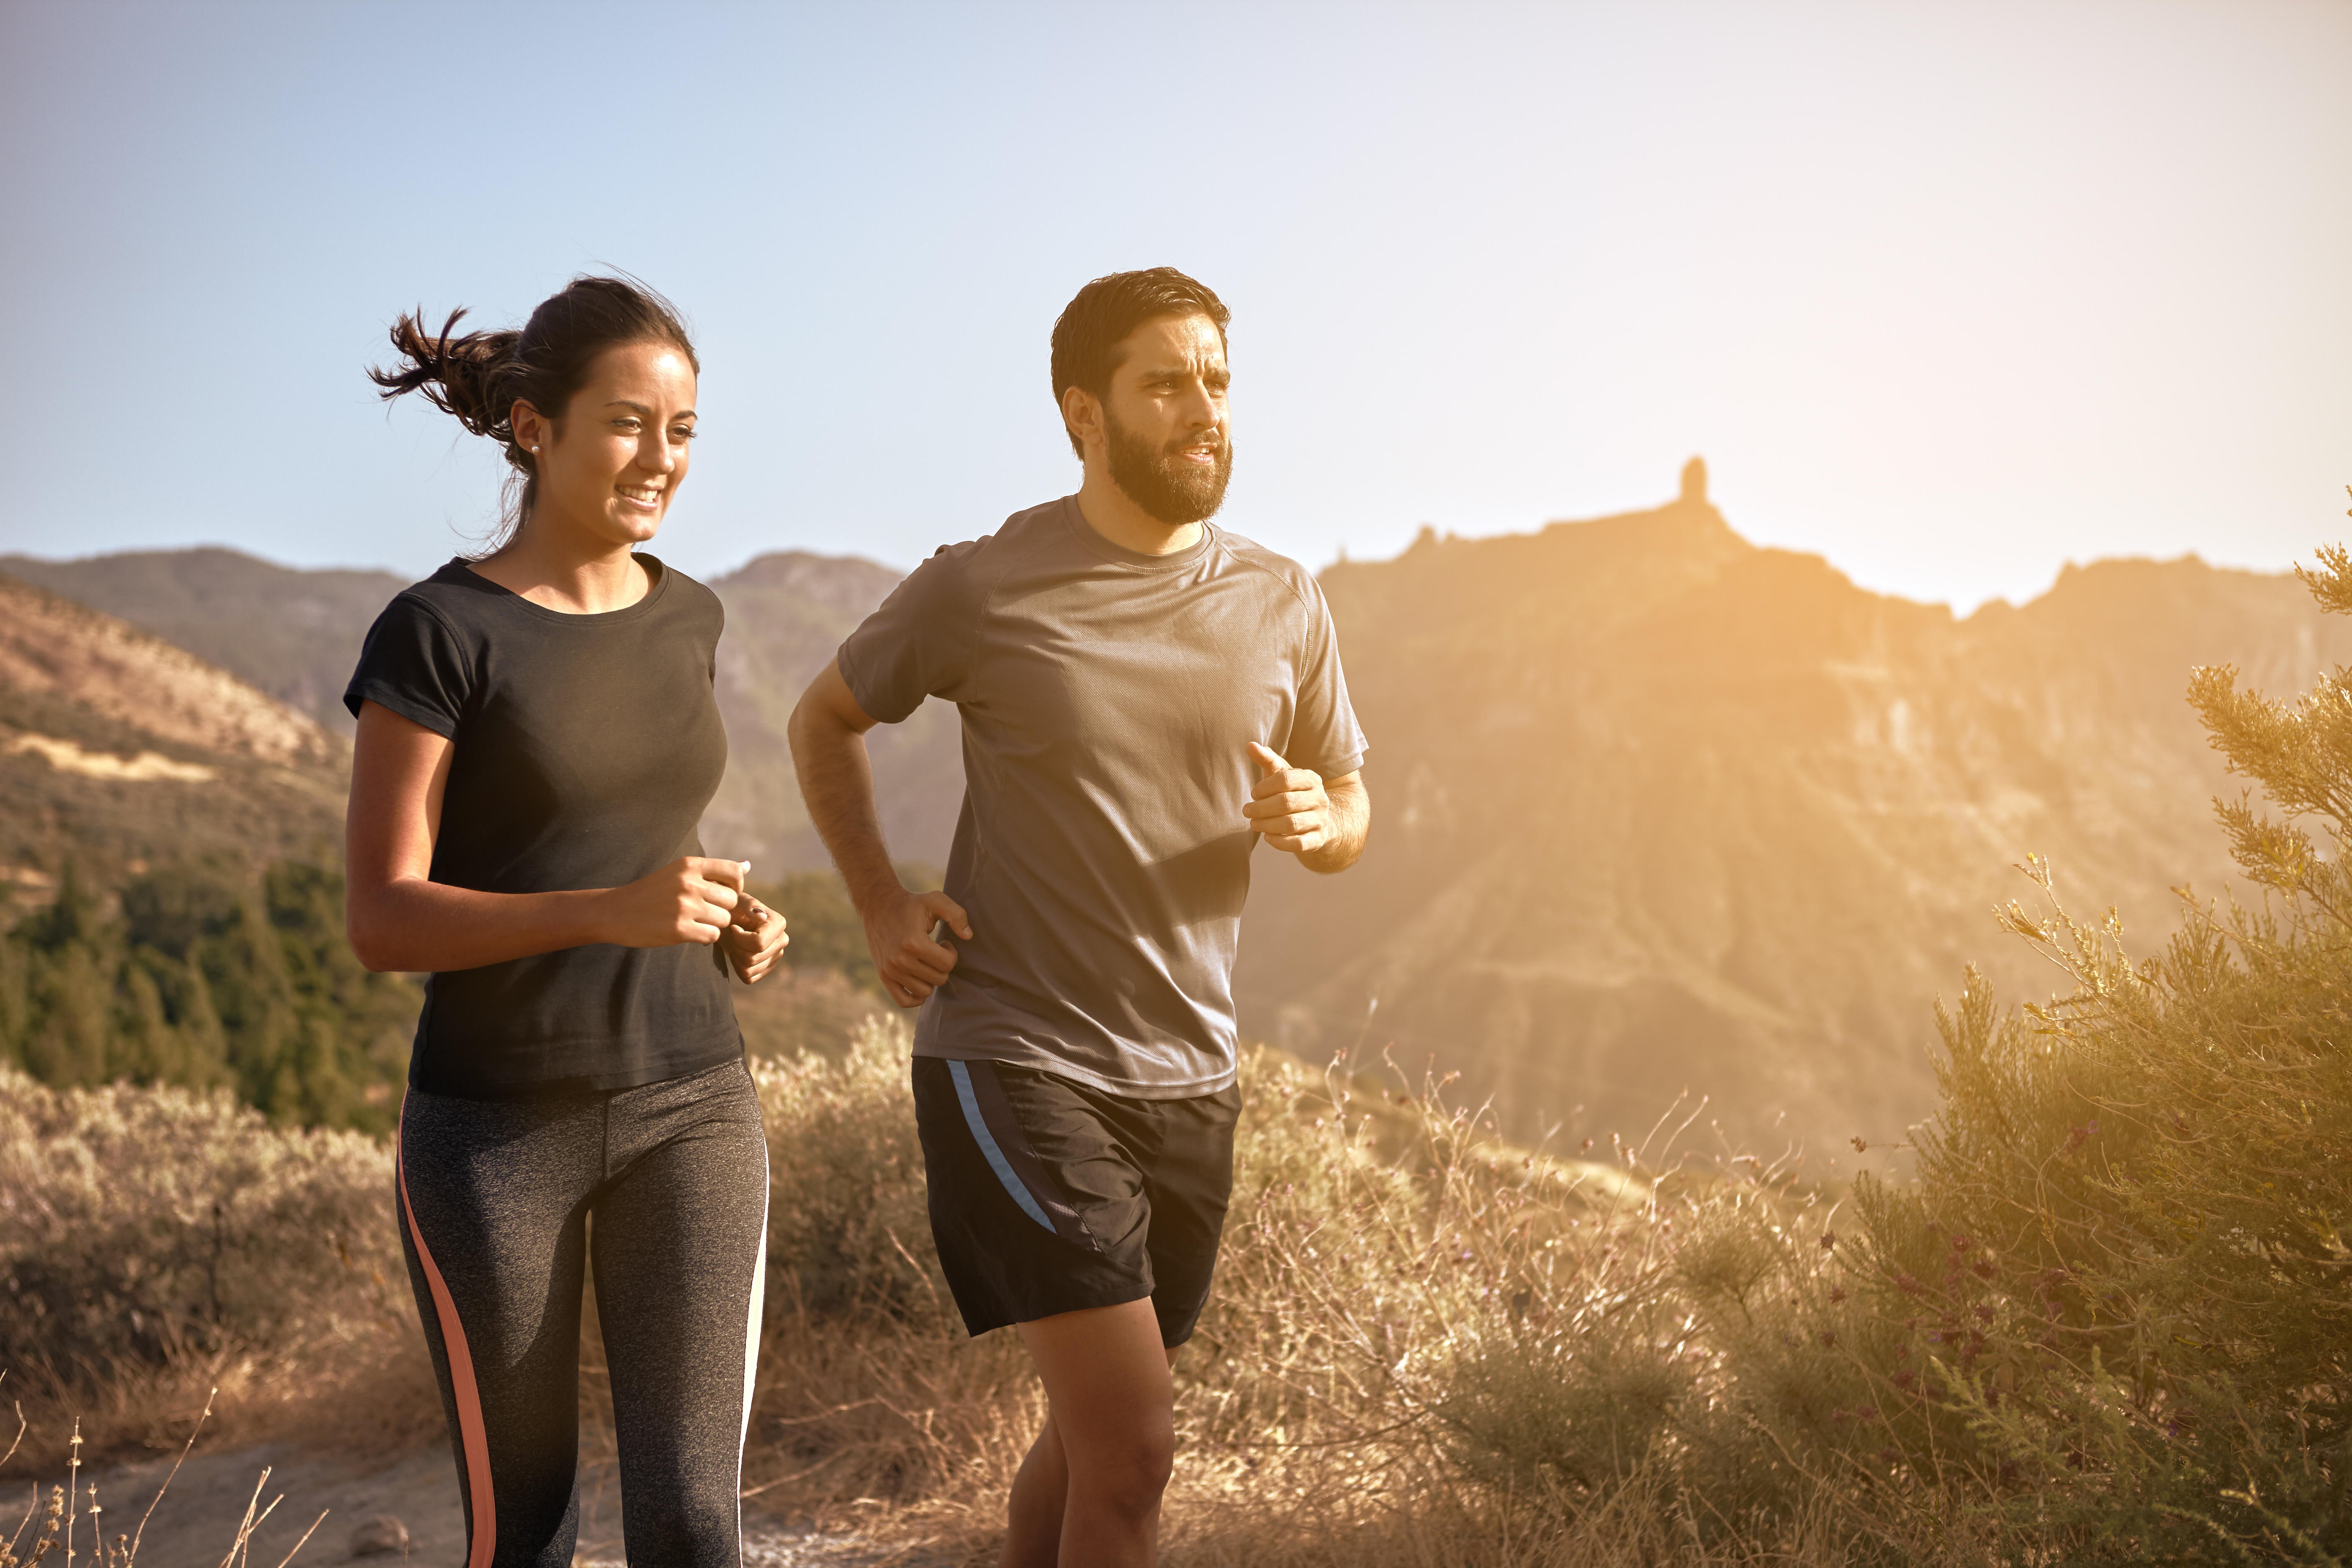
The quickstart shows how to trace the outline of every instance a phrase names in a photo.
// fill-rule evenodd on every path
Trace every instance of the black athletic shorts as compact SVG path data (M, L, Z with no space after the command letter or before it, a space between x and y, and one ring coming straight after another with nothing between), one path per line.
M935 1244L954 1297L971 1335L1069 1311L1150 1298L1168 1347L1188 1340L1207 1297L1231 1188L1237 1087L1198 1098L1158 1100L1120 1097L1045 1072L1000 1063L919 1057L913 1060L912 1080Z

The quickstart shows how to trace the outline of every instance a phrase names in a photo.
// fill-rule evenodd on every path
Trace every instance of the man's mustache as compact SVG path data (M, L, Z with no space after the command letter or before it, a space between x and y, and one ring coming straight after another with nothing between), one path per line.
M1213 456L1223 458L1229 453L1229 441L1222 435L1204 439L1199 437L1190 437L1170 441L1163 448L1164 456L1174 457L1206 444Z

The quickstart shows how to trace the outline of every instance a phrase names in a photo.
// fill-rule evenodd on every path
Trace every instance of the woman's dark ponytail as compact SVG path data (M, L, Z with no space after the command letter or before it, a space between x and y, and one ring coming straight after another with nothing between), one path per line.
M515 402L528 401L550 420L560 420L598 355L611 348L652 342L677 347L698 373L698 359L674 307L649 289L624 278L581 276L537 307L524 328L450 335L467 311L453 310L436 333L426 327L423 310L398 318L389 334L400 362L392 369L371 368L367 373L386 400L418 392L472 432L498 442L509 467L499 527L480 554L501 549L528 518L536 500L537 474L533 456L516 442L510 419Z
M421 393L436 406L456 416L471 433L490 437L511 447L510 409L518 395L513 384L516 352L523 333L514 330L473 332L452 338L451 331L467 312L462 309L453 311L436 335L425 327L422 311L400 317L389 332L392 343L405 363L395 371L371 369L368 373L387 399L413 392Z

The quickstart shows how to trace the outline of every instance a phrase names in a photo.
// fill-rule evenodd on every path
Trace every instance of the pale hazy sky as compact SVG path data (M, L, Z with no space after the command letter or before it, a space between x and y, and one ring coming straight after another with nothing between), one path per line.
M779 547L858 553L901 565L1076 484L1046 384L1049 323L1076 286L1101 271L1169 262L1197 273L1234 308L1237 470L1226 521L1309 563L1395 552L1423 523L1475 535L1656 503L1701 452L1730 522L1755 540L1822 552L1867 586L1961 603L2040 592L2065 560L2142 552L2278 567L2352 530L2352 5L2344 0L1990 4L1114 5L129 5L0 0L0 282L12 309L0 392L9 458L0 548L55 555L217 541L286 562L428 570L493 514L497 479L485 445L423 406L384 413L360 375L395 310L417 304L507 324L576 270L623 267L670 293L695 323L705 365L696 468L656 550L703 575Z

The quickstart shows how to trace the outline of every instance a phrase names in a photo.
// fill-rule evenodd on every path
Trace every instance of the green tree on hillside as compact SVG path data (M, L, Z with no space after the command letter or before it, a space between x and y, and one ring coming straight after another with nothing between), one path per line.
M280 1122L383 1130L390 1125L420 994L402 977L368 973L343 938L340 872L281 860L252 878L215 864L160 868L122 886L114 919L69 863L54 902L23 920L0 943L0 1062L15 1062L42 1082L75 1088L115 1080L229 1088Z
M2335 1562L2352 1557L2352 668L2338 668L2292 701L2240 689L2235 669L2199 669L2188 694L2218 751L2261 794L2216 803L2221 825L2258 903L2188 903L2184 924L2158 954L2134 962L2116 920L2077 921L2058 903L2046 866L2033 866L2049 913L2011 906L2005 921L2073 978L2065 999L2003 1016L1979 982L1944 1020L1943 1107L1919 1136L1919 1184L1863 1191L1885 1321L1900 1321L1984 1447L1943 1458L1995 1479L2020 1512L2082 1547L2082 1561ZM2352 614L2352 555L2332 546L2303 578L2326 610Z

